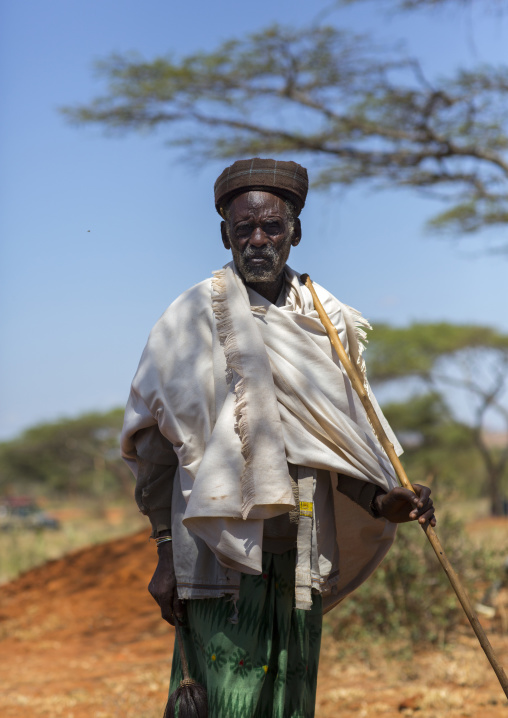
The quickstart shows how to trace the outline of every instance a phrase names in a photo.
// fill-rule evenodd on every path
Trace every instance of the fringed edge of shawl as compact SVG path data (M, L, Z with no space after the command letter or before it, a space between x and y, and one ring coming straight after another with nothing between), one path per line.
M363 378L363 386L370 397L370 388L367 377L366 364L363 355L368 342L366 330L372 330L372 327L367 319L357 310L345 304L343 306L350 315L353 323L354 333L358 350L354 358ZM370 418L367 413L367 418L374 433L378 439L381 450L386 456L386 451L381 443Z
M251 450L249 433L248 429L246 388L244 378L240 378L239 382L235 385L235 429L239 435L241 443L241 452L245 462L244 468L240 479L240 483L242 492L242 518L247 519L255 500L254 491L254 477L251 464Z
M212 284L212 310L215 316L218 335L220 343L223 347L226 361L226 378L229 384L233 379L233 370L241 377L235 386L235 431L239 435L241 443L241 451L245 464L240 481L242 492L242 518L246 520L254 502L254 496L253 477L251 463L251 451L247 417L247 404L245 379L241 362L241 357L234 333L232 320L229 308L226 281L226 270L222 269L213 272Z
M361 373L365 389L369 392L366 369L366 364L362 354L364 352L368 343L367 334L367 330L372 330L372 327L369 322L359 311L348 305L343 305L350 314L352 320L358 351L356 352L355 361Z
M225 269L213 271L213 276L211 284L212 290L212 310L214 314L220 343L224 350L226 361L226 378L228 385L233 381L233 368L239 373L240 356L234 335L231 317L227 301Z

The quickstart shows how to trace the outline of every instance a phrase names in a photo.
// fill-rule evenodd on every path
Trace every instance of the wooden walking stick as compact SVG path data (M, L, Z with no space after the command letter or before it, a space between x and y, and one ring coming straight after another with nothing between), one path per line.
M315 291L309 276L303 273L300 279L311 292L315 308L334 348L351 382L363 405L375 432L393 467L402 486L415 492L396 453L393 445L388 438L371 402L358 371L349 358L341 342L337 331L324 309ZM434 529L427 522L421 525L444 570L483 649L508 699L508 679L504 670L499 662L474 610L469 598L458 576L455 572L448 559Z
M171 695L168 700L165 710L163 718L174 718L176 714L176 707L178 701L178 714L179 718L207 718L208 714L208 707L206 689L190 677L180 626L175 616L175 630L178 643L184 679L180 682L179 686Z

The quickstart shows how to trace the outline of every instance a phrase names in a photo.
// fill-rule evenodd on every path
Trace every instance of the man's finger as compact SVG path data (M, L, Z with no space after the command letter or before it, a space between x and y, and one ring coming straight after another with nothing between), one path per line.
M185 616L185 604L182 600L176 599L173 604L173 610L174 614L179 621L181 622L184 620Z
M418 484L414 484L415 493L419 499L425 503L431 495L431 490L429 487Z
M161 606L161 615L163 619L169 623L174 626L175 624L175 615L172 608L171 603L165 602Z
M409 516L412 521L418 520L419 524L423 524L428 521L430 522L432 526L436 526L436 521L434 511L432 508L431 510L420 513L411 512Z
M415 509L411 512L411 516L415 518L419 518L423 516L429 516L434 514L434 507L432 503L427 503L425 506L419 507Z

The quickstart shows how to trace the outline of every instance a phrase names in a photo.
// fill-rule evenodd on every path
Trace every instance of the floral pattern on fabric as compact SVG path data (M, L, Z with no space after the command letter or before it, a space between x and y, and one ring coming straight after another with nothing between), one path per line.
M243 677L247 676L249 672L253 670L253 665L250 657L248 653L241 649L237 649L229 659L229 666L231 671L236 675Z
M224 650L219 646L209 645L206 652L206 661L209 669L214 669L212 670L218 671L226 664L227 660L226 654Z
M181 631L191 676L207 688L209 718L313 718L315 702L322 619L321 596L314 594L312 610L305 611L294 608L294 579L296 554L295 550L280 554L263 553L263 574L256 576L243 574L238 604L239 623L230 624L231 602L224 599L199 599L187 601L187 620ZM179 651L175 643L170 692L177 688L182 675Z

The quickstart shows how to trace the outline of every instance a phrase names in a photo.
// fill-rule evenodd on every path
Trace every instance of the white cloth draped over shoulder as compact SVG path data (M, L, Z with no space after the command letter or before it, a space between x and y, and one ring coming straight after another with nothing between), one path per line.
M373 517L336 490L337 472L374 483L387 490L397 485L394 472L369 423L362 406L331 347L306 287L300 283L298 274L286 266L286 303L277 307L246 287L232 262L209 279L188 290L171 305L152 330L131 388L122 437L123 456L136 474L135 432L155 424L173 445L178 456L181 491L186 501L182 524L206 544L223 567L246 573L261 572L263 520L284 513L295 505L287 463L330 471L331 484L315 487L314 500L316 522L313 575L318 573L326 611L362 582L380 562L394 539L395 525ZM340 302L318 285L314 286L348 353L363 374L362 341L367 323L356 311ZM320 513L326 503L333 506L334 532ZM401 454L400 445L379 411L390 439ZM328 500L332 485L333 501Z

